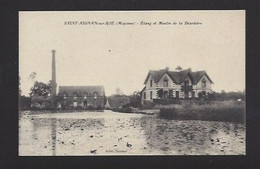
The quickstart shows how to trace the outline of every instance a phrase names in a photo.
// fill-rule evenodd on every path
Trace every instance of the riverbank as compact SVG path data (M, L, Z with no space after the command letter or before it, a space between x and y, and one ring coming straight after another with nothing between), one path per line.
M245 123L245 104L241 102L227 101L223 101L219 102L212 102L209 104L203 104L201 105L193 103L180 105L178 106L169 106L165 108L160 108L160 111L159 116L163 118L173 119L184 120L195 120L216 121L223 121L230 122Z

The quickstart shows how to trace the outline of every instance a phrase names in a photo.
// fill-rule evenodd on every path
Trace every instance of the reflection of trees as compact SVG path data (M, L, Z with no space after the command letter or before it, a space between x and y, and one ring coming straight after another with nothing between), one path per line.
M61 142L66 143L70 141L73 136L74 135L78 133L73 131L76 130L90 130L101 129L97 132L103 133L104 119L90 119L92 118L84 119L62 118L61 119L51 118L33 118L31 121L33 125L33 134L32 132L33 139L37 140L37 142L40 142L35 144L41 144L43 141L47 143L42 144L46 144L50 143L52 153L55 157L56 154L58 143L60 144ZM50 140L45 140L46 136L44 131L48 131L48 133ZM57 132L63 136L59 139L57 133ZM40 151L42 150L37 150Z
M218 133L218 127L220 126L215 126L211 127L210 122L190 121L182 121L162 119L154 117L144 116L146 117L141 118L141 126L144 130L147 143L150 147L150 148L158 150L163 152L167 151L169 154L173 151L178 151L190 152L190 148L200 148L199 152L200 151L204 151L199 147L203 147L201 145L208 145L204 147L210 146L210 140L214 134Z
M33 130L33 134L32 132L33 139L36 139L41 142L42 141L40 136L40 138L38 137L42 134L40 133L39 133L43 128L48 129L46 130L50 131L51 137L52 155L56 155L56 141L57 119L55 118L32 118Z

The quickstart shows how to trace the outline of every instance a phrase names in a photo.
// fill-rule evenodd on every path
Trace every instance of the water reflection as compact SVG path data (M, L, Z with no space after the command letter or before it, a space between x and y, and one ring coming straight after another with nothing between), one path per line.
M53 118L52 120L51 118L51 130L52 144L52 155L56 155L56 133L57 123L57 119Z
M111 112L102 114L80 113L76 114L68 113L66 119L64 114L54 115L44 114L46 115L24 115L20 117L19 122L19 152L20 155L94 155L132 155L136 154L153 155L151 154L181 155L232 154L245 154L245 126L241 124L219 122L199 121L182 121L162 119L155 116L117 113ZM132 146L127 146L128 142Z
M157 151L163 154L206 154L216 154L237 153L236 149L243 155L245 147L239 148L236 146L239 145L238 139L235 136L239 133L244 136L244 127L240 124L228 123L220 122L198 121L182 121L162 119L153 117L146 116L141 119L141 126L143 127L145 134L144 134L148 145L153 151ZM242 140L245 137L241 137Z

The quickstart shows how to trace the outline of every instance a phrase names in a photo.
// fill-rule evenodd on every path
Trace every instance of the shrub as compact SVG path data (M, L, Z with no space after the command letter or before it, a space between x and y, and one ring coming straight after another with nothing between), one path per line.
M132 109L129 107L124 108L118 109L118 112L127 113L132 113Z
M151 101L144 101L143 104L142 109L150 109L154 108L155 105L156 104Z
M87 107L87 110L94 110L94 107L90 105L90 106Z
M96 109L98 110L102 110L103 109L102 106L99 105Z
M179 104L182 102L178 99L176 99L170 98L172 99L153 99L154 103L164 105L175 104Z
M186 103L181 106L183 107L177 108L164 108L160 109L160 117L172 118L176 119L189 120L200 120L221 121L226 121L244 123L245 121L245 105L242 103L238 103L230 101L223 101L221 102L211 102L208 104L188 104Z

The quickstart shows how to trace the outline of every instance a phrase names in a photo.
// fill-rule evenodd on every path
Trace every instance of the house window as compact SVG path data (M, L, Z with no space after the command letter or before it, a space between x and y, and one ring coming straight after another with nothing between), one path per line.
M189 80L185 80L184 83L185 86L189 86Z
M151 78L150 83L150 87L152 87L152 84L153 80Z
M202 87L205 88L206 88L206 81L204 79L202 82Z
M63 95L64 100L65 99L67 99L67 94L65 92Z
M94 99L97 99L97 92L94 92Z
M152 94L153 94L151 90L150 92L150 100L152 100Z
M89 94L85 93L83 95L85 100L86 98L87 100L87 95Z
M74 101L73 104L74 107L77 107L77 101Z
M78 99L77 98L77 93L73 93L74 100Z
M146 99L146 92L144 92L144 99Z
M163 87L168 87L168 79L166 77L163 82Z

